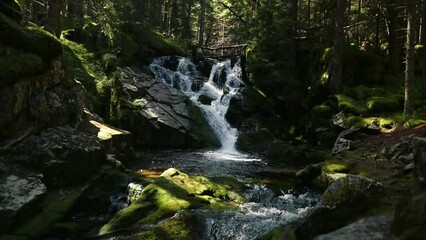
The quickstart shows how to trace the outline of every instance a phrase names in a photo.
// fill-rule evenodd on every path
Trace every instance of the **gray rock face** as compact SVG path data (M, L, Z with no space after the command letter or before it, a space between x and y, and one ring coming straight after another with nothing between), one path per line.
M0 139L8 139L19 138L22 134L36 131L45 128L68 123L79 120L83 114L83 102L84 95L82 86L77 82L65 71L60 58L51 62L49 68L39 75L25 78L17 79L13 84L5 86L0 86ZM7 141L2 145L8 145Z
M150 76L142 73L137 73L129 69L123 69L116 85L117 96L119 96L117 112L126 112L126 114L117 117L121 127L132 132L134 136L135 144L142 147L165 147L180 148L214 146L219 146L220 144L203 116L194 111L195 105L180 91L170 87L165 84L154 79Z
M376 217L370 217L361 219L347 226L330 233L321 235L315 238L314 240L386 240L397 239L390 231L390 227L392 222L392 217L386 216L378 216Z
M97 167L105 158L105 152L97 137L77 130L67 126L51 128L43 131L38 135L30 135L15 146L7 151L5 155L0 157L0 161L17 164L43 173L44 179L43 181L48 187L72 185L86 181L97 169Z
M300 224L296 231L298 239L311 239L318 235L332 231L344 226L353 220L370 206L377 202L377 200L384 195L383 186L379 183L364 177L352 175L348 175L343 177L339 178L330 185L323 194L320 201L309 214L305 220Z
M2 219L2 223L0 227L0 233L8 229L11 225L15 223L17 218L22 218L33 213L30 209L39 203L41 199L45 196L47 189L41 180L41 176L36 176L32 175L22 176L12 174L8 175L1 174L0 177L0 219Z

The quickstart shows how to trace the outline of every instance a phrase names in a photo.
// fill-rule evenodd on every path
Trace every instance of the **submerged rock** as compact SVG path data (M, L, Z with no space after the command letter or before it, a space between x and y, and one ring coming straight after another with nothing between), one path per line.
M329 232L344 226L355 219L357 216L377 202L384 194L383 185L370 179L364 177L352 175L347 175L339 178L330 185L323 194L320 201L308 215L306 219L299 225L296 231L298 239L311 239L321 234Z

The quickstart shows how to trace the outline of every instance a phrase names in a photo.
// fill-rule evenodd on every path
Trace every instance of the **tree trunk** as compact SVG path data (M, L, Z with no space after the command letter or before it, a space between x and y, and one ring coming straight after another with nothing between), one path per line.
M407 0L407 32L406 51L406 55L405 78L405 97L404 110L404 114L409 115L413 114L414 106L414 95L413 97L414 89L414 50L415 36L416 38L415 32L416 10L416 0Z
M346 7L346 0L336 0L337 4L335 18L335 25L334 48L334 54L333 61L331 78L330 85L330 90L332 94L340 93L341 88L343 71L342 72L343 58L344 31L343 27L344 23L344 15Z
M201 7L200 11L199 24L198 41L198 45L199 47L203 46L204 41L204 37L205 21L205 16L206 0L200 0Z
M83 28L84 22L84 0L70 0L68 3L68 14L70 15L74 22L74 29L77 35L79 35L81 32Z
M48 3L48 22L47 27L50 32L52 32L55 36L59 38L61 34L62 25L61 22L61 18L62 0L49 0Z
M423 100L426 99L426 0L422 0L422 13L421 37L421 43L423 46L422 57L420 61L422 65L422 85L421 83L422 88L421 91Z
M398 16L398 12L395 5L397 1L393 0L388 0L386 4L388 24L388 29L389 33L388 37L389 45L389 52L388 56L389 66L388 74L395 76L399 75L400 71L400 53L401 55L400 46L400 40L399 35L397 30L399 26Z

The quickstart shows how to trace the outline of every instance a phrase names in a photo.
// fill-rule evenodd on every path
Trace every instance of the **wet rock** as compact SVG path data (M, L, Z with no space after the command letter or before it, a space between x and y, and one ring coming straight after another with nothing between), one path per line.
M0 226L0 233L3 233L16 224L28 218L28 214L32 214L40 207L39 204L47 193L47 189L44 183L41 181L42 177L41 175L31 176L33 175L21 176L12 174L10 175L0 175L0 219L2 219L2 223Z
M144 188L142 195L138 198L128 207L120 211L106 224L99 231L100 235L113 232L124 227L128 228L135 225L148 224L156 224L161 220L172 216L177 212L184 209L210 206L213 207L224 207L222 200L229 201L240 202L245 200L242 196L233 192L229 195L230 185L226 184L218 184L214 183L207 178L200 176L190 176L173 168L171 168L162 173L160 178L158 178Z
M296 177L304 181L309 181L321 174L323 165L323 163L318 163L316 164L311 164L307 166L301 170L296 173Z
M298 239L311 239L318 235L332 231L344 226L354 220L357 216L377 202L384 194L383 188L382 184L361 176L347 175L336 180L328 187L321 197L320 201L297 228L296 232Z
M127 185L128 196L129 202L132 203L135 201L142 195L144 187L143 185L136 183L129 183L128 187Z
M77 130L68 126L47 129L43 131L38 135L31 135L24 139L15 146L7 151L5 156L0 157L0 160L16 163L42 173L44 177L43 181L48 187L73 185L81 183L91 177L93 173L97 171L98 166L105 160L105 152L97 137Z
M203 94L199 96L198 101L205 105L211 105L211 104L214 99L214 98L205 94Z
M397 206L395 211L394 220L392 224L392 228L400 237L400 239L423 239L426 235L426 193L425 192L415 195L411 196L402 198L399 202Z
M390 232L390 228L393 218L388 216L379 216L375 217L370 217L361 219L349 225L330 233L324 234L316 237L314 240L385 240L398 239Z
M115 93L117 96L118 101L112 103L117 106L115 115L119 125L124 128L132 132L134 141L137 146L162 148L166 147L173 148L185 148L196 147L221 146L201 112L182 92L154 79L147 75L135 72L130 69L124 69L121 73L119 79L115 80Z

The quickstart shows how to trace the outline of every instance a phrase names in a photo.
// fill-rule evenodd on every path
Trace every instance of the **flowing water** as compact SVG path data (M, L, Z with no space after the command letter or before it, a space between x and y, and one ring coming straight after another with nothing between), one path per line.
M183 92L198 106L202 109L208 121L222 145L220 149L212 151L201 150L195 151L180 150L156 151L137 151L136 160L128 169L135 172L148 171L158 174L169 168L175 168L192 175L200 175L213 178L232 177L245 185L245 196L249 201L240 205L238 209L225 211L201 209L191 210L190 214L195 214L202 223L203 227L202 239L235 239L246 240L257 239L280 225L285 225L302 219L318 200L319 195L302 188L295 190L285 185L284 182L291 182L291 176L295 173L279 162L272 162L262 157L241 153L234 148L238 135L237 129L231 127L225 117L231 98L237 96L243 88L241 63L239 60L233 63L229 60L222 61L210 60L212 64L210 74L203 77L196 65L186 58L174 57L174 64L170 64L172 57L162 57L156 59L150 64L150 68L157 79ZM112 211L128 206L122 200L127 196L124 192L111 197ZM89 235L99 239L130 239L117 236L96 236L96 232ZM211 104L202 104L199 100L201 96L206 96L211 100ZM158 225L141 226L140 231L157 227ZM279 186L272 191L268 186L273 186L272 182ZM179 212L174 217L183 213Z

